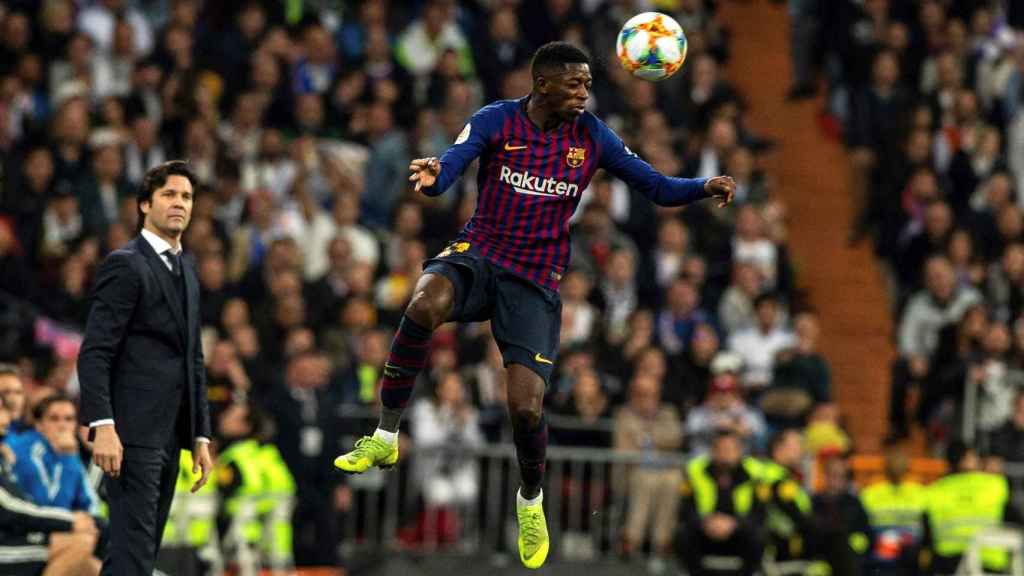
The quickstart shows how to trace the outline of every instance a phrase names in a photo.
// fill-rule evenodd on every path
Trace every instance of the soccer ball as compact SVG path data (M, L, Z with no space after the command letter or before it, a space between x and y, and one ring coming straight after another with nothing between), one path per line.
M656 12L646 12L637 15L627 21L618 35L616 48L618 57L624 68L637 77L650 81L658 81L670 77L682 67L687 51L687 42L681 27L672 17Z

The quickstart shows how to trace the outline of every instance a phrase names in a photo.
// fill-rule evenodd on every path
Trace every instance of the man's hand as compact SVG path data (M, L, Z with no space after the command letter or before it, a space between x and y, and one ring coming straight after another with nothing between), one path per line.
M727 515L716 513L707 517L703 523L704 530L708 537L714 540L719 541L728 539L736 528L736 523L735 519Z
M918 355L911 355L909 358L909 368L911 376L916 380L923 378L927 375L929 368L929 362L926 357Z
M422 187L429 187L434 184L441 169L439 161L436 157L421 159L416 159L412 161L409 168L412 173L408 181L416 182L415 191L420 191Z
M94 534L98 532L98 530L94 519L87 513L78 511L72 513L72 531L78 533L87 533Z
M704 187L706 195L709 197L719 199L718 207L724 207L732 202L736 186L734 179L729 176L716 176L707 180Z
M65 434L61 434L51 441L51 444L57 454L73 454L78 452L79 448L76 438L72 430Z
M209 450L208 442L196 442L194 447L193 456L193 466L192 470L193 474L201 472L201 476L191 488L191 493L195 493L203 487L207 482L209 477L213 470L213 462Z
M119 476L123 457L123 447L113 424L106 424L96 427L95 438L93 445L93 461L107 474L115 478Z
M339 512L346 512L351 509L352 501L352 490L346 485L338 485L334 492L334 507Z

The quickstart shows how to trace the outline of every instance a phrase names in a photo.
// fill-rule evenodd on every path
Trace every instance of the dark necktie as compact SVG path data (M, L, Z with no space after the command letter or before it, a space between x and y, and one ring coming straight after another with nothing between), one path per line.
M168 257L169 261L171 265L171 271L173 275L177 276L181 276L181 257L180 253L175 253L169 250L166 253Z

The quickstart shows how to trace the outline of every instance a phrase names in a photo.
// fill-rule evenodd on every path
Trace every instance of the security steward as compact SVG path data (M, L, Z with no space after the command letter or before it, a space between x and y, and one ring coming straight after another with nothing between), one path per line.
M921 562L926 574L953 574L975 535L983 529L1000 525L1005 522L1020 523L1020 516L1011 505L1009 486L1005 476L981 471L978 453L960 441L952 441L946 450L950 473L928 486L924 541L925 551L922 555ZM981 555L986 571L1005 572L1010 562L1005 549L983 549Z
M217 465L217 485L223 504L217 521L219 532L228 544L236 547L244 545L263 556L276 568L291 565L293 549L291 507L295 492L294 479L275 446L270 443L261 443L260 439L268 434L269 422L255 409L244 403L235 403L224 409L219 420L219 432L224 437ZM242 514L246 515L246 520L238 519Z
M175 494L164 531L161 550L158 556L157 567L164 572L180 575L207 573L207 559L200 559L199 551L209 549L215 528L218 499L217 491L214 483L206 483L194 494L191 489L200 475L193 473L193 462L191 450L182 450L180 454L179 471L175 487ZM203 499L202 505L196 506L196 499Z
M765 485L760 492L767 497L766 508L766 519L769 552L776 561L802 560L809 557L811 537L811 499L801 485L797 474L803 455L802 437L796 429L786 429L777 433L770 442L770 460L762 463L761 480Z
M896 444L886 448L884 464L884 477L863 489L860 494L860 500L869 518L871 546L866 563L870 573L882 576L908 576L917 574L922 531L922 522L926 508L927 491L924 486L908 477L909 459L904 449Z
M678 532L676 549L689 573L695 575L731 573L740 574L752 574L759 568L764 550L764 540L761 529L764 517L764 506L757 493L760 465L755 459L744 456L742 440L733 431L721 431L713 440L710 455L689 461L681 488L682 498L681 512L683 529Z

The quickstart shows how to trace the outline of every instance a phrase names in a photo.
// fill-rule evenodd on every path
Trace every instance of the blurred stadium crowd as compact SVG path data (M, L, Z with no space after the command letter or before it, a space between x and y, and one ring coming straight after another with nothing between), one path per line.
M854 166L851 185L859 211L849 233L852 243L869 237L888 272L897 328L896 339L899 357L892 367L891 437L905 437L913 422L924 426L933 444L955 437L978 442L999 456L1019 461L1021 452L1011 423L1016 395L1024 382L1024 322L1021 318L1024 269L1024 13L1021 2L907 2L867 0L863 2L820 3L817 14L812 3L802 3L797 22L829 30L829 55L820 62L827 80L828 122L840 127Z
M199 269L210 399L221 462L216 487L226 501L246 490L280 491L293 500L294 561L300 565L339 565L343 526L357 498L346 479L333 473L333 456L375 421L378 374L424 258L439 252L475 209L475 169L438 199L414 194L406 182L410 158L440 155L476 109L494 99L520 97L530 91L529 56L543 42L563 38L585 46L594 59L591 109L617 130L629 146L665 174L695 177L730 174L739 184L734 208L658 209L610 177L596 177L573 220L573 266L562 281L562 348L547 399L553 445L655 455L664 452L723 458L736 468L748 465L741 455L766 455L791 471L763 484L802 478L801 462L853 450L831 397L829 362L817 351L818 319L798 293L787 246L786 213L759 158L774 143L745 127L743 98L723 75L730 38L712 0L446 0L398 1L6 0L0 8L0 358L18 367L2 380L13 414L12 435L30 433L33 409L48 395L77 396L74 367L93 274L101 259L136 234L135 188L146 168L170 158L187 158L202 180L184 245ZM977 423L987 450L1017 460L1024 431L1024 403L1012 401L1024 377L1024 221L1016 191L1024 184L1024 43L1010 27L1022 14L984 2L790 0L797 76L790 98L813 94L816 69L828 78L828 112L850 146L861 212L850 238L873 237L881 260L890 264L901 357L892 370L895 392L920 387L918 413L942 441L958 432L964 388L980 383ZM508 441L502 361L485 325L448 326L438 331L403 437L423 510L488 498L479 468L427 456L435 446L486 447ZM624 485L630 509L612 548L627 556L642 549L666 556L672 551L681 494L685 518L703 518L691 472L652 461L633 466ZM657 85L630 78L614 58L615 35L628 17L650 7L671 13L686 30L689 54L679 78ZM800 531L825 526L840 532L848 491L844 458L831 458L820 506L798 505L792 519L830 511L818 524L800 519ZM243 457L223 456L249 440L244 450L276 447L265 468L282 472L273 480L248 479ZM55 440L70 431L42 433L54 449L88 456L87 444ZM896 437L906 430L905 395L896 394L892 412ZM67 506L101 515L101 496ZM216 513L222 527L238 509L225 505ZM28 472L22 490L38 493Z

